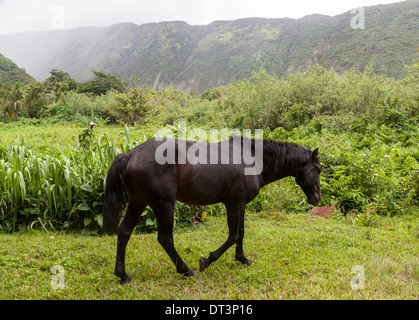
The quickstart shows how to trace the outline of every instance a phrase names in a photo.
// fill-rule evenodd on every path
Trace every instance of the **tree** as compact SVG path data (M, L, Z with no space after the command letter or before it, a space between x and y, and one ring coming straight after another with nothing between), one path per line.
M3 112L5 122L8 115L9 120L14 117L18 121L18 113L22 106L23 93L22 90L23 83L18 80L10 90L3 90L2 97L3 95Z
M417 48L416 49L416 56L414 60L414 64L411 66L404 65L406 66L404 66L408 73L408 75L407 79L412 79L412 81L418 81L419 79L419 47Z
M58 101L63 93L69 91L76 90L79 84L75 80L70 77L69 73L57 69L53 69L50 71L50 75L45 81L47 89L46 90L53 93L55 97L55 101Z
M120 76L109 74L103 72L97 71L92 71L95 77L91 80L87 81L79 86L78 92L83 93L92 93L96 95L100 95L104 94L110 90L113 89L117 91L121 91L125 88L125 84L120 78Z
M2 86L0 82L0 110L3 114L4 121L7 121L7 110L6 106L7 100L7 95L8 93L7 88Z
M134 123L141 124L145 122L149 117L153 113L157 113L161 109L155 108L152 100L153 96L149 90L145 88L131 88L127 93L123 93L115 95L117 101L116 105L112 106L112 110L116 119L122 122L134 125Z
M49 72L50 74L50 76L44 81L49 84L54 85L57 83L69 82L74 81L70 76L69 73L57 69L53 69Z
M23 101L29 117L34 117L36 118L40 116L40 113L45 104L43 94L45 91L45 85L41 82L35 82L28 85L24 88L24 97Z

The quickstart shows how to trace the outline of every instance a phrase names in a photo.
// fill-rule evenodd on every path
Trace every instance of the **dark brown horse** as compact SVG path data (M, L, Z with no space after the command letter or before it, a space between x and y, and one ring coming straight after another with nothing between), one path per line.
M158 240L175 265L177 272L189 277L195 274L185 263L176 251L173 241L174 209L176 200L195 205L206 205L223 202L227 210L227 218L229 234L224 244L206 258L201 258L199 265L201 272L215 261L232 245L236 244L236 259L246 265L251 265L251 261L245 257L243 251L244 219L245 205L256 197L262 187L272 182L287 176L293 176L306 195L308 203L315 204L321 200L319 175L321 170L317 149L313 151L292 143L275 142L235 138L217 143L199 143L185 140L153 138L127 152L116 157L109 171L106 182L105 202L103 211L104 227L109 234L118 231L118 239L116 263L114 274L121 278L121 284L132 281L125 271L125 253L128 240L144 209L148 204L153 210L157 219L158 233ZM119 215L124 203L124 191L128 200L128 205L125 217L119 226ZM245 158L246 144L250 150L247 158L259 160L260 164L251 162ZM259 167L259 169L252 172L250 169Z

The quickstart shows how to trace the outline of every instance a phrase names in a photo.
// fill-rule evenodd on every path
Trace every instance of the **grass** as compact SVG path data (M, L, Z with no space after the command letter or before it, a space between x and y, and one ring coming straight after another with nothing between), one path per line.
M315 218L305 214L283 214L273 211L264 212L247 214L244 247L246 255L253 261L253 266L245 267L234 260L234 249L230 249L216 262L194 279L184 279L176 273L172 263L157 241L156 234L134 234L127 247L127 272L134 278L130 284L121 286L113 273L116 248L116 236L91 236L78 233L59 233L21 232L14 234L0 234L0 299L213 299L419 299L419 216L379 217L373 227L360 226L348 218L336 217L332 219ZM199 259L220 246L227 237L227 229L225 217L208 216L204 224L177 231L175 235L175 246L190 268L197 270ZM55 289L51 287L51 267L61 265L64 269L65 289ZM365 273L365 289L353 289L350 282L357 274L350 271L356 266L363 266Z
M21 139L25 138L33 149L50 154L63 152L65 153L76 148L79 134L82 130L87 128L88 125L83 126L69 123L57 124L28 124L24 121L11 123L0 123L0 143L7 145L19 143ZM95 127L96 139L105 133L110 141L120 141L125 135L124 127L114 125L113 126ZM140 140L144 137L132 129L130 132L133 140Z

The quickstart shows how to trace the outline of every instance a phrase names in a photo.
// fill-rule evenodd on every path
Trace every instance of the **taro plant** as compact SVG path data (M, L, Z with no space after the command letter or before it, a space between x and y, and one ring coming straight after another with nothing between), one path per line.
M106 137L102 136L96 141L91 139L78 150L74 150L67 155L61 154L56 156L44 155L34 155L24 139L12 147L0 147L0 229L13 232L24 226L33 227L40 225L43 229L47 226L54 227L58 226L65 227L72 225L77 225L81 228L90 226L93 221L99 228L102 224L101 213L102 199L107 171L115 156L121 151L115 146L115 142L109 142Z

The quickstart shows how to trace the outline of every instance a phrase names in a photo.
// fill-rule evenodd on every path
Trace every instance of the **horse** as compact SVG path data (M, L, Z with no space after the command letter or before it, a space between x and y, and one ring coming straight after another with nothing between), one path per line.
M151 138L127 152L116 156L107 174L103 212L104 231L110 234L117 233L117 250L114 274L119 277L121 285L130 282L132 278L125 272L125 259L126 247L134 228L147 205L154 211L157 222L158 240L174 264L177 272L187 277L195 276L195 272L188 267L176 251L173 240L174 210L176 200L192 205L208 205L216 203L224 203L227 213L227 220L229 232L227 240L216 250L210 253L208 258L200 258L198 270L203 271L229 248L236 243L235 259L248 267L253 263L244 255L243 248L245 205L256 197L262 187L272 182L292 175L307 197L307 202L314 205L322 199L319 177L321 170L317 147L314 151L293 143L268 141L234 137L227 140L215 143L198 142L172 138ZM258 166L245 159L246 144L256 159L256 152L260 152L259 163L259 170L247 171ZM120 224L119 214L127 201L128 203L125 216Z

